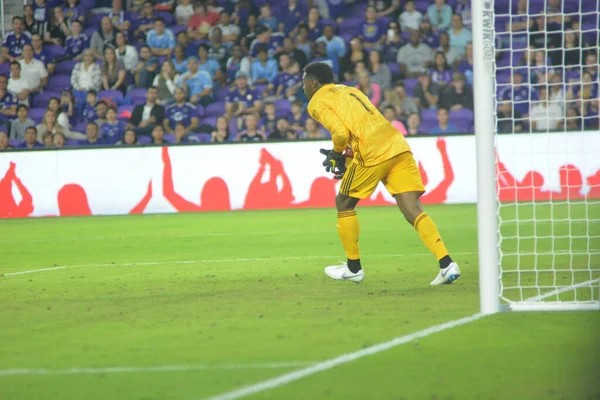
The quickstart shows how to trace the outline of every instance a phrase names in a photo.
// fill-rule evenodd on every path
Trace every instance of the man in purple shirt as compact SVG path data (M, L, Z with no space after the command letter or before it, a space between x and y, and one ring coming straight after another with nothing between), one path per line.
M263 46L267 48L269 57L273 57L281 51L285 37L281 34L278 33L272 34L270 28L266 26L260 26L256 28L257 37L252 41L249 52L252 57L256 57L259 49Z
M22 54L23 46L27 44L31 44L31 35L24 30L24 24L23 20L19 15L12 18L13 31L6 35L2 47L2 59L9 62L18 61L22 58Z
M186 93L184 88L177 88L174 93L175 102L167 107L165 111L165 117L163 121L163 126L166 132L170 134L175 134L175 128L178 123L183 123L185 128L185 135L195 131L199 124L199 120L196 108L192 103L186 102Z
M364 46L369 49L381 49L386 39L386 33L387 26L382 20L378 20L375 7L371 6L366 9L366 20L363 22L360 35L363 41Z
M240 71L236 75L236 79L233 86L226 96L225 103L226 113L229 119L234 116L239 117L254 113L260 113L262 107L262 103L260 95L255 89L249 87L247 81L247 77L245 73Z

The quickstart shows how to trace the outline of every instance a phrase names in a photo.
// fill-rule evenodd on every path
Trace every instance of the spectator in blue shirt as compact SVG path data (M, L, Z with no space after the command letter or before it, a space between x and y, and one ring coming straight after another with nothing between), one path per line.
M222 79L223 75L218 62L216 60L209 58L209 47L207 44L203 43L198 46L197 52L198 56L198 64L199 70L204 71L208 73L212 80L219 81Z
M47 51L43 47L43 41L41 36L35 33L32 37L33 58L43 62L47 70L48 74L53 74L55 70L55 60L53 56Z
M273 34L268 26L258 26L256 29L256 39L253 40L250 46L249 52L251 57L256 57L258 49L263 46L267 47L269 56L273 57L282 49L285 37L281 34L277 33Z
M112 106L108 108L106 115L106 122L101 125L100 130L100 135L103 142L107 144L115 144L122 139L122 137L125 131L125 122L117 120L117 109Z
M449 122L449 113L447 109L439 107L437 113L438 125L430 129L428 133L431 134L440 134L440 135L452 133L458 133L458 129L456 126Z
M227 119L231 119L234 116L239 117L254 113L260 113L262 108L262 103L260 95L256 90L248 86L247 75L241 71L236 74L236 79L234 83L234 87L230 90L226 97L225 102L226 113Z
M198 59L194 57L190 57L188 60L188 72L180 77L178 81L178 86L181 87L186 88L190 98L190 102L194 104L200 104L205 106L212 102L213 98L212 89L213 86L212 79L208 72L199 69L198 64Z
M137 88L148 88L152 86L155 77L157 73L159 64L157 58L153 57L150 49L147 45L143 45L140 49L138 65L131 71L136 83Z
M69 59L73 59L77 61L81 61L83 54L83 50L89 47L90 40L86 33L82 33L82 24L77 20L71 23L71 35L67 37L65 43L65 47L66 53L65 58Z
M258 21L258 25L268 25L272 32L278 31L278 23L277 18L272 15L271 7L268 3L261 6L260 11L260 15Z
M152 55L161 57L170 57L176 43L174 35L170 29L166 28L164 19L160 17L155 19L154 28L149 31L146 38L147 45L151 48Z
M315 48L315 58L310 62L323 62L329 65L333 69L334 75L335 80L337 81L339 72L339 63L337 58L332 58L327 55L326 44L323 42L317 42Z
M323 36L319 37L316 41L317 43L321 42L325 43L328 57L334 59L338 59L342 57L346 54L346 46L344 40L339 36L334 36L334 29L332 25L326 25L323 29Z
M150 30L154 28L154 23L156 18L154 15L154 6L152 1L148 0L144 2L140 16L135 22L134 26L138 26L137 27L134 32L134 38L139 39L145 38L147 34Z
M446 4L445 5L445 0L435 0L434 3L427 8L427 16L434 30L439 31L446 31L450 27L452 14L452 7Z
M472 41L472 32L464 27L461 15L455 13L452 17L452 27L448 32L450 39L450 46L457 52L459 59L464 54L466 45Z
M27 44L31 44L31 37L30 33L25 31L23 19L19 16L15 16L12 20L13 27L13 31L6 35L2 47L2 56L3 62L7 62L19 61L22 57L23 46Z
M102 145L106 144L99 134L99 130L98 125L94 122L89 122L86 127L86 133L87 139L80 142L80 145L85 146L95 146Z
M192 103L186 102L186 93L184 88L176 88L174 94L175 102L167 107L165 111L165 118L163 121L163 126L166 132L170 134L175 134L176 125L182 123L185 128L185 135L195 131L199 124L199 120L196 108Z
M33 126L26 128L25 135L25 140L17 145L16 147L19 148L25 148L29 149L45 147L42 144L37 141L37 128Z
M272 83L277 75L278 70L277 63L273 58L269 58L267 49L263 47L258 50L257 59L253 61L251 69L252 73L252 79L255 84L267 84Z
M387 27L384 21L377 19L377 15L375 7L371 6L366 9L366 19L362 26L361 33L361 37L363 40L363 45L368 49L381 49L386 39Z

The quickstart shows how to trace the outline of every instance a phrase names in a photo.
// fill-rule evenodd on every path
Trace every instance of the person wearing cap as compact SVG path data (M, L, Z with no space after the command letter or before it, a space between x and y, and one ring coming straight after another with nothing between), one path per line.
M239 71L236 75L236 79L233 86L226 95L225 105L227 118L229 119L233 117L242 117L240 120L247 114L256 113L260 114L262 107L262 103L260 95L255 89L248 86L247 76L245 72Z
M211 76L207 71L199 70L199 65L197 57L188 57L188 72L184 74L178 79L177 86L186 89L189 96L189 101L194 104L200 104L205 106L212 102L213 98L213 81Z

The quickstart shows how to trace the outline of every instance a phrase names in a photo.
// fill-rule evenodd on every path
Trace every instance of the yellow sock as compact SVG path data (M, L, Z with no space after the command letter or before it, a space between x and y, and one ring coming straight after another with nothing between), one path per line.
M422 241L436 257L438 261L449 254L444 244L438 231L437 227L431 218L427 214L423 212L416 219L414 225L415 228L418 232Z
M338 212L338 222L337 227L340 238L348 259L352 260L356 260L360 258L358 241L359 237L359 224L356 212L354 209L349 211Z

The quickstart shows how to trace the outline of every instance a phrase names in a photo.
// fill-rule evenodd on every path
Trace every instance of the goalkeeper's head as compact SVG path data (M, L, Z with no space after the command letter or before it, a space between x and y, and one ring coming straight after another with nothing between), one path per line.
M327 64L323 62L313 62L304 67L303 84L303 89L309 101L320 88L325 85L334 83L334 74L332 68Z

